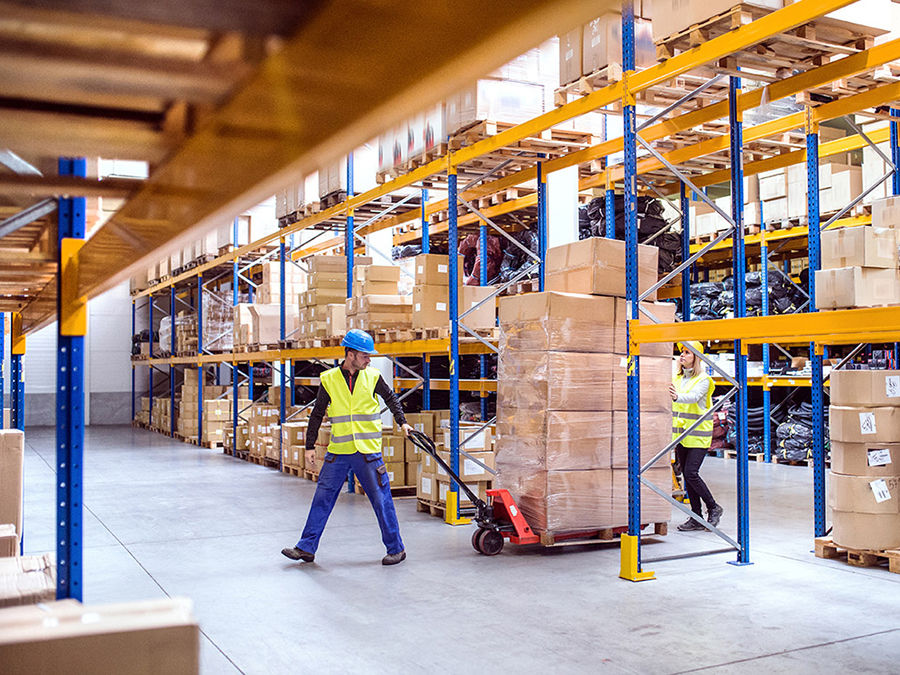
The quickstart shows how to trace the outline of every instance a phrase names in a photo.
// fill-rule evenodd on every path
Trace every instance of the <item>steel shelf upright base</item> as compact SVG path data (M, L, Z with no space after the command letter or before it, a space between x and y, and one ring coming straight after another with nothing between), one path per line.
M87 327L87 299L77 295L77 254L84 243L85 229L85 198L62 198L58 206L58 260L59 264L57 306L58 325L56 415L57 542L57 599L82 599L82 558L83 548L82 493L84 425L84 338ZM86 162L83 158L75 159L59 158L59 174L86 177Z

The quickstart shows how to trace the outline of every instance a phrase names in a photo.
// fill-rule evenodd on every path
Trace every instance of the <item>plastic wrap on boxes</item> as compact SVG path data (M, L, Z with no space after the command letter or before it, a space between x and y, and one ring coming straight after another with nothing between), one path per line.
M613 469L612 474L612 490L613 494L612 513L612 519L616 526L626 525L628 521L628 472L624 469ZM671 517L671 507L669 503L649 488L642 484L641 491L641 523L660 523L669 521ZM655 466L642 473L642 477L662 489L667 490L671 488L671 468L667 466Z
M503 407L539 410L612 410L612 384L614 372L613 363L619 361L622 357L606 354L573 353L565 352L525 352L508 349L499 357L497 405Z
M610 468L610 443L612 423L612 413L607 411L549 411L537 412L533 410L499 407L497 413L496 460L499 466L530 468L537 470L577 470Z
M644 357L639 358L640 378L640 411L645 412L670 412L672 404L669 387L673 379L673 357ZM617 355L613 363L613 410L627 411L627 358Z
M532 351L555 350L570 352L612 352L614 346L615 298L580 294L553 292L543 292L504 297L499 300L499 317L501 329L501 350Z

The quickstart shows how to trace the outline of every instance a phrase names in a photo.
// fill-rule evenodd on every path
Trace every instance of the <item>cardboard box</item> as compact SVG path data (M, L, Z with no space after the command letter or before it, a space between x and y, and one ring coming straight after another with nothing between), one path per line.
M896 269L898 265L898 253L896 232L893 230L867 226L824 230L821 236L822 269L853 267Z
M622 61L622 40L621 36L622 18L620 13L608 13L591 21L583 27L582 66L582 74L589 75L612 64L620 65ZM634 25L634 55L636 69L642 69L656 64L656 49L653 41L651 23L636 17Z
M341 289L347 290L347 274L345 270L344 272L318 272L310 274L308 282L310 288L317 289L331 288L336 290Z
M832 370L830 377L830 400L832 405L865 407L890 406L900 406L900 370Z
M555 291L625 297L625 242L601 237L593 237L577 242L548 249L547 256L546 290ZM658 281L658 247L638 245L638 274L639 291L644 292ZM646 299L656 300L655 291Z
M365 282L384 282L396 284L400 281L401 267L393 265L362 265L354 267L354 281Z
M583 27L579 26L572 30L559 36L559 84L564 85L578 80L583 75Z
M829 503L833 512L833 539L836 544L847 548L881 550L900 547L900 476L882 477L844 475L832 472L829 475Z
M56 595L55 563L51 553L37 556L9 557L0 557L0 607L7 607L53 601ZM0 646L5 638L5 631L0 630ZM0 663L9 663L2 658L2 648L0 648ZM65 672L71 672L65 668Z
M614 352L620 354L627 354L627 322L632 318L628 310L628 302L623 298L616 298L615 305L615 319ZM653 303L645 302L640 305L647 310L661 323L675 323L676 304L669 302L659 302ZM673 343L669 342L662 343L645 343L640 346L640 357L650 356L671 357L673 353ZM641 323L653 323L646 315L640 312L639 316Z
M306 441L307 423L287 422L281 425L283 444L293 446L304 446Z
M459 288L458 303L458 311L460 315L481 303L476 309L461 319L461 323L472 329L490 330L496 326L497 318L497 297L489 297L497 290L491 286L463 286ZM461 335L465 332L461 330Z
M22 532L23 477L24 449L24 433L16 429L2 429L0 433L0 523L11 523L16 527L16 531L20 536Z
M387 434L382 437L382 456L385 463L389 463L406 462L405 437L401 435Z
M424 434L435 441L435 417L434 413L428 411L424 411L420 413L408 413L405 415L408 423L417 431ZM401 433L395 422L395 424L395 434Z
M416 488L417 487L416 495L418 499L429 501L436 502L438 497L437 479L434 474L420 470L417 476Z
M385 462L386 472L390 482L390 487L398 487L407 485L406 480L406 465L404 461L398 462Z
M347 258L342 255L316 255L309 257L304 261L307 262L310 274L329 272L346 273L347 269ZM356 256L354 259L354 266L372 265L373 259L368 256ZM310 288L315 287L311 283Z
M649 461L671 442L673 437L672 428L672 412L642 412L640 417L641 461L642 465ZM626 411L614 411L612 415L611 454L610 465L615 469L628 469L628 423ZM653 465L653 469L662 468L668 468L669 456L666 455Z
M775 199L786 198L788 193L788 177L784 168L761 172L758 174L759 182L759 199L765 202Z
M900 437L900 407L873 407L841 406L831 405L829 409L829 422L830 436L833 441L839 441L849 443L880 443L884 441L893 441Z
M0 558L7 557L14 557L19 555L19 538L14 524L0 524Z
M447 494L450 490L450 484L449 479L445 479L441 477L437 477L436 481L437 491L437 502L440 504L446 504ZM486 501L487 482L483 481L476 483L466 483L470 490L478 496L482 501ZM466 492L460 488L458 491L458 502L460 506L470 506L473 504Z
M649 14L653 17L653 39L656 41L675 34L695 24L701 23L735 6L733 0L710 0L700 3L695 0L653 0ZM746 4L773 10L781 8L784 0L752 0Z
M815 271L816 309L829 309L870 307L900 304L900 278L896 269L885 269L854 267L845 267Z
M613 496L612 513L612 521L618 526L628 524L628 472L624 469L613 469L611 479ZM641 485L641 523L653 523L668 522L672 516L672 510L670 504L649 488ZM659 467L655 466L644 472L642 476L655 485L667 490L671 488L671 467L663 465Z
M549 410L591 411L613 410L613 395L614 365L625 359L621 356L608 354L559 352L507 352L499 356L497 406L538 411Z
M342 304L346 301L346 285L338 288L312 288L301 295L302 299L301 304L306 307L319 305Z
M450 323L449 314L449 308L448 287L437 285L418 285L413 289L412 304L412 327L418 329L448 327Z
M669 388L673 380L673 357L641 357L639 361L640 373L640 409L642 413L655 412L671 412L672 404ZM613 401L613 409L619 411L627 411L627 357L616 357L613 364L614 374L612 383Z
M831 470L840 474L862 476L900 476L900 443L880 443L873 441L866 443L845 443L840 441L832 440L830 445L831 455Z
M509 349L521 351L612 352L614 346L615 302L614 298L571 293L545 292L501 297L499 301L499 319L501 327L501 353Z
M463 447L467 452L482 451L491 451L491 427L480 429L480 425L476 426L467 426L460 424L458 441L461 445L467 438L472 437ZM443 435L443 444L445 448L450 448L451 434L448 428Z
M449 256L438 254L420 254L415 257L415 286L426 285L447 287L449 283ZM459 255L457 264L458 278L457 283L461 287L463 279L463 256ZM444 291L446 297L446 287Z
M45 604L11 608L3 611L0 626L0 660L7 675L21 675L27 673L108 673L192 675L199 672L200 632L189 600L178 598L105 605L83 605L74 600L53 601L51 597Z
M494 474L480 465L483 464L491 469L496 469L494 453L489 451L471 451L466 448L466 453L477 460L477 462L460 453L459 458L459 475L463 482L470 483L478 481L491 481ZM449 480L449 474L438 465L434 472L440 480ZM449 466L451 458L449 450L442 450L439 454L442 460Z
M375 281L368 280L364 281L354 281L352 285L352 296L375 295L394 295L398 294L398 286L397 282L385 281Z
M890 196L885 198L873 201L872 206L872 226L877 228L900 229L900 196Z
M508 465L530 466L537 470L577 470L610 468L612 417L612 411L537 411L499 408L497 412L495 451L497 466Z

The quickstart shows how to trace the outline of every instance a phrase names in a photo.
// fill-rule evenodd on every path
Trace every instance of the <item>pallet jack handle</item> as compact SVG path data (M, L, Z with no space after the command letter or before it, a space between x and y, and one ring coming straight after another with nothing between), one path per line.
M415 446L435 459L439 466L443 468L460 487L466 494L469 499L476 507L479 514L486 512L487 504L477 496L459 476L450 467L439 455L433 440L423 433L414 429L409 432L409 438Z

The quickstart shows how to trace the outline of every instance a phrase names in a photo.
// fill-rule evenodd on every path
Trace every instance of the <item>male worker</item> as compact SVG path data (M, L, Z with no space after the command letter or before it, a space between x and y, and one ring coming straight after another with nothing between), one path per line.
M309 416L306 440L306 465L311 468L316 462L315 443L326 410L331 422L331 435L327 453L320 471L317 487L302 535L296 546L282 550L282 554L293 560L313 561L325 525L351 468L359 480L373 507L380 527L387 554L382 561L382 565L396 565L406 558L381 449L382 429L380 410L375 394L382 398L407 436L412 427L408 425L398 399L376 368L369 367L372 354L376 354L373 337L361 330L351 329L340 343L345 347L345 357L341 366L322 372L314 408Z

